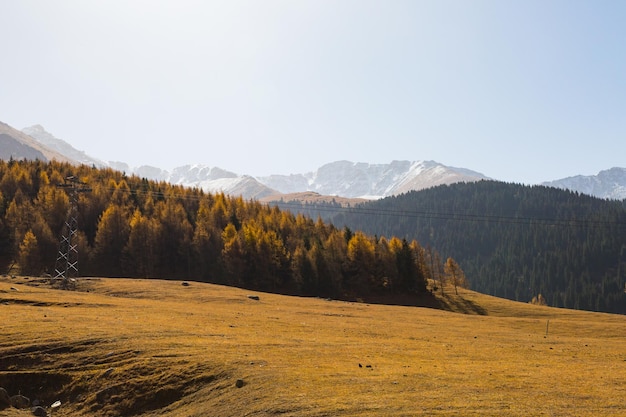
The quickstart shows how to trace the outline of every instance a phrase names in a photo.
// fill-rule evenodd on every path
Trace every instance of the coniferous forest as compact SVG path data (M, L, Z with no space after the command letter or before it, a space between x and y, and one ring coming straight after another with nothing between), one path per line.
M286 204L279 207L145 179L111 170L36 161L0 161L0 271L30 275L54 274L60 242L71 206L66 179L75 177L88 186L88 192L79 193L77 206L78 232L75 238L81 276L136 277L195 280L284 293L352 299L363 297L426 293L428 278L439 284L447 280L485 293L525 302L540 295L551 306L621 313L626 315L626 202L604 200L553 188L487 181L438 187L362 204L347 209L335 204Z
M275 292L352 299L373 296L413 295L427 292L427 281L432 275L434 260L443 268L443 262L436 252L425 250L417 241L368 235L345 228L339 229L322 221L256 202L153 181L111 170L52 162L0 160L0 271L34 276L55 274L60 242L70 218L76 218L76 232L72 242L78 252L79 276L130 277L195 280Z
M514 300L527 302L541 294L548 304L554 306L626 314L626 201L609 201L554 188L539 186L529 186L491 181L461 183L433 188L362 204L334 215L331 222L373 234L391 234L407 239L417 239L424 247L433 246L445 257L453 257L463 268L472 288L477 291Z

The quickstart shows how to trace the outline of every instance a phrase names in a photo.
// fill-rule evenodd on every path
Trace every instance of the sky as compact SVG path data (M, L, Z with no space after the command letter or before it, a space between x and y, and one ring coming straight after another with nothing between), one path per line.
M614 166L626 167L626 0L376 0L248 0L104 0L0 0L0 121L19 129L39 123L55 136L101 160L126 162L132 166L151 165L166 169L197 163L255 176L309 172L336 160L382 164L397 160L433 160L446 165L471 169L502 181L532 184L580 174L591 175Z

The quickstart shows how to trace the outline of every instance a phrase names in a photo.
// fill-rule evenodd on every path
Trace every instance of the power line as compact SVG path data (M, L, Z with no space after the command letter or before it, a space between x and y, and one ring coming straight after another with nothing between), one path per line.
M512 216L489 214L480 214L457 211L451 212L420 210L405 210L374 208L363 207L364 202L354 206L345 207L340 205L332 207L324 204L296 202L273 201L261 204L268 206L277 206L281 208L293 209L293 211L304 210L333 213L375 215L399 218L422 218L436 220L448 220L470 222L497 223L506 224L557 227L603 227L610 228L615 227L626 228L626 222L618 222L607 220L581 219L569 219L523 216ZM199 201L209 195L216 195L211 193L207 193L203 195L177 195L160 191L123 189L131 194L144 194L159 198L172 198ZM105 188L109 191L115 191L115 188ZM234 196L225 195L229 198L238 198Z
M400 218L418 218L453 221L476 222L498 223L522 225L534 225L558 227L626 227L626 222L619 222L607 220L581 219L569 219L523 216L510 216L490 214L480 214L464 212L449 212L421 210L405 210L372 208L364 207L361 205L353 207L330 207L313 203L305 204L293 202L273 202L272 204L282 207L297 209L307 209L311 211L316 211L334 213L365 215L373 215Z
M400 218L418 218L434 220L493 223L555 227L571 227L582 228L586 227L619 228L626 228L626 222L606 220L582 219L567 219L552 217L538 217L511 215L481 214L458 210L452 211L406 210L364 207L362 203L348 207L340 205L332 206L328 204L290 201L274 201L262 203L252 199L247 202L255 202L267 206L275 206L289 210L293 212L304 211L351 214L373 215ZM205 192L200 188L184 188L188 190L198 190L197 194L175 194L168 192L145 189L123 189L112 187L103 187L100 189L110 192L120 191L135 195L147 195L159 199L171 198L180 200L199 201L208 197L217 195L218 193ZM223 193L228 199L237 199L238 197ZM61 188L68 188L68 184L60 184ZM177 186L172 184L168 186Z

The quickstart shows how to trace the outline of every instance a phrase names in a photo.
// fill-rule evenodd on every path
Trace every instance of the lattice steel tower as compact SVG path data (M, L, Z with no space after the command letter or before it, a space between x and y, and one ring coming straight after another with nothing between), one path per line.
M63 278L63 287L67 288L70 278L78 277L78 251L77 247L78 217L78 198L80 193L88 192L92 190L87 187L86 183L81 182L73 176L67 176L63 184L58 184L57 186L64 189L68 194L70 200L70 204L59 245L59 249L55 265L54 279Z

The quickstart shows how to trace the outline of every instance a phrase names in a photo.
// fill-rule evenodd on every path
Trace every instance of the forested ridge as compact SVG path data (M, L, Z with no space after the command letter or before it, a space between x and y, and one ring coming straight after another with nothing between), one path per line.
M529 301L540 293L551 306L621 313L626 314L626 201L609 201L555 188L514 184L492 181L482 181L441 186L362 204L334 215L332 221L336 226L343 225L372 234L391 234L408 239L415 239L423 245L436 247L443 256L451 256L461 264L474 290L497 296L520 301Z
M66 224L71 202L68 192L68 177L85 185L85 192L77 193L77 232L73 242L78 246L80 276L136 277L195 280L284 293L353 299L369 296L418 294L427 292L427 280L444 269L444 263L433 249L426 250L415 240L369 235L346 228L337 228L331 224L260 203L165 183L151 181L112 170L52 162L0 160L0 271L30 275L53 274L61 236ZM459 267L453 260L446 260L445 264Z

